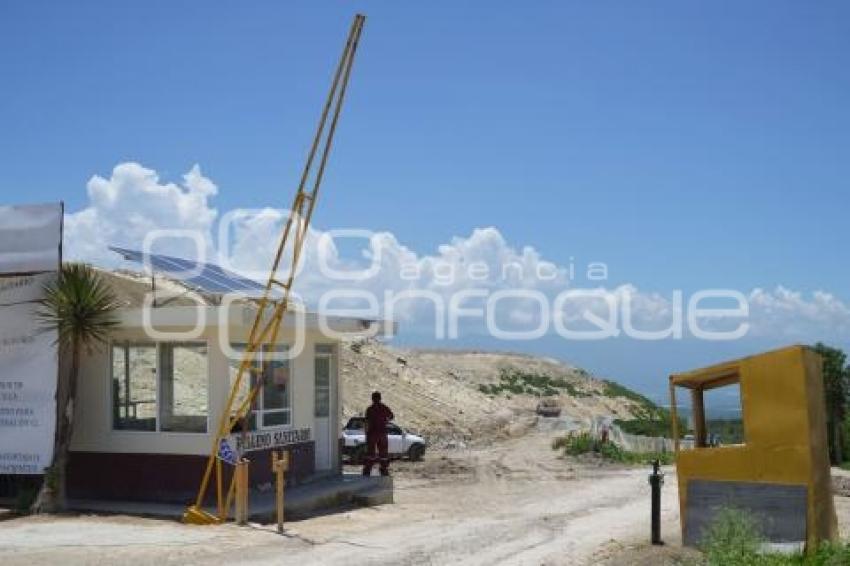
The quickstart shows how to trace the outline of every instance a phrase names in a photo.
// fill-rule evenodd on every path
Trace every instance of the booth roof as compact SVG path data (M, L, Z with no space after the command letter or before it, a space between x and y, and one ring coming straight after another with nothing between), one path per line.
M149 295L154 289L158 308L154 309L150 315L151 321L163 326L180 326L196 318L190 311L200 308L216 309L220 302L220 295L208 293L195 289L181 281L158 275L154 279L149 275L139 272L124 270L111 271L95 268L114 294L117 301L121 306L120 318L122 326L140 326L144 324L143 307L150 302ZM378 332L383 336L394 335L398 326L394 321L359 319L351 317L325 316L315 313L305 313L305 322L309 328L319 328L319 319L323 319L334 330L356 334L367 332ZM255 301L251 299L240 299L228 308L235 308L240 314L241 323L246 326L256 316ZM284 326L293 325L294 316L291 312L284 319ZM220 324L218 317L211 315L207 317L210 325Z
M788 350L806 348L801 345L791 345L764 353L745 357L712 365L707 367L671 375L670 382L674 385L689 388L710 389L727 385L737 382L739 378L739 368L742 363L752 358L763 356L769 353L776 353Z

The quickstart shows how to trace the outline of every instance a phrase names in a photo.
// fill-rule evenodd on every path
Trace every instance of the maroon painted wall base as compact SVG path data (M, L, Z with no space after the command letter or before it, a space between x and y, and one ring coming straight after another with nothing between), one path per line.
M67 485L69 498L175 502L186 503L195 498L207 461L207 457L196 455L72 452L69 459ZM315 449L313 440L285 447L290 453L290 471L287 475L287 485L298 484L315 472ZM272 482L271 449L246 453L251 463L249 470L250 483L253 487ZM211 484L208 493L211 501L214 488ZM232 466L224 465L228 471Z

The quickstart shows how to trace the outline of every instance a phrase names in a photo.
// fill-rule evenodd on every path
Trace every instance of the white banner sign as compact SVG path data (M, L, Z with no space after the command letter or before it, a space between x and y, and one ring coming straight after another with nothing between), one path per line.
M42 332L33 315L34 305L30 303L0 307L0 474L40 474L52 460L55 425L55 390L58 371L55 344L55 332Z
M44 332L35 315L38 300L43 296L43 288L56 277L60 262L62 208L60 204L0 207L0 474L40 474L52 462L56 419L55 398L58 370L55 332Z
M37 301L42 298L44 286L55 280L56 276L56 271L51 272L20 276L4 276L0 273L0 308L4 305L15 305L25 303L31 303ZM0 327L5 326L4 321L0 318Z
M59 252L61 240L62 204L48 204L46 205L0 206L0 274L17 274L58 270Z

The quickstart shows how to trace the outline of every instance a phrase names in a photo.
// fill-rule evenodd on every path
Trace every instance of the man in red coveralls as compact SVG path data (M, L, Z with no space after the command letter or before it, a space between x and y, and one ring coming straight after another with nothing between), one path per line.
M366 409L365 416L367 451L363 471L363 476L369 476L375 461L379 458L380 466L380 472L382 476L389 476L389 470L387 425L394 417L391 410L381 402L381 392L375 391L372 395L372 405Z

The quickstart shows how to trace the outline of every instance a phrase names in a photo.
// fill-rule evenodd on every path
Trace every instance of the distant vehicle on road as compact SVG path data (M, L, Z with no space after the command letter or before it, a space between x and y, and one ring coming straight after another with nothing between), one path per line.
M426 441L420 436L407 432L399 426L392 422L387 425L388 439L388 449L390 457L396 459L407 458L413 461L420 461L425 453ZM343 455L347 457L351 463L357 464L363 461L366 451L365 417L351 417L342 432L343 448Z

